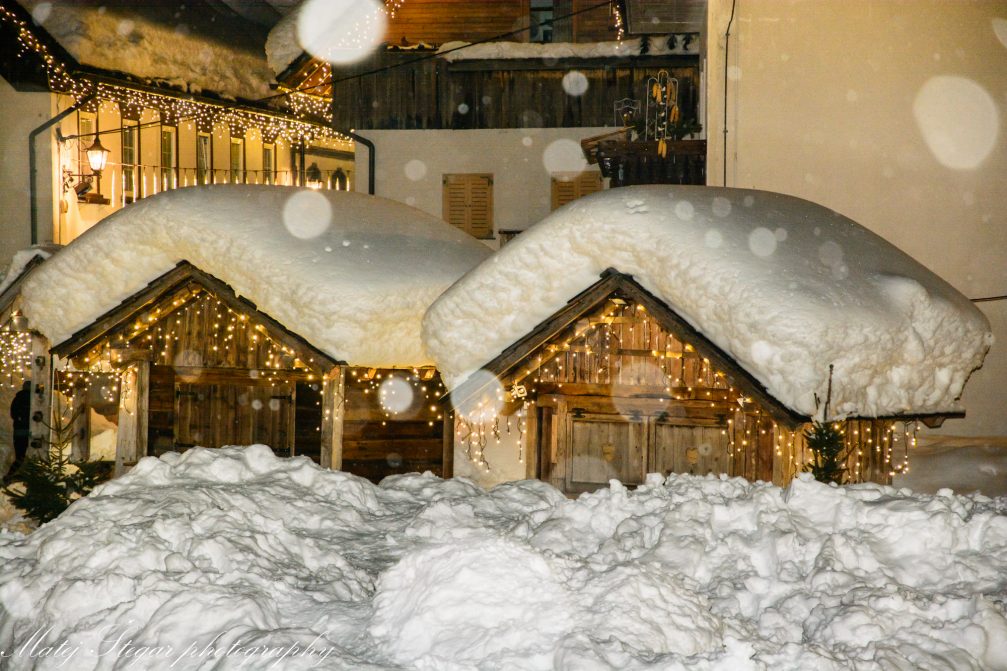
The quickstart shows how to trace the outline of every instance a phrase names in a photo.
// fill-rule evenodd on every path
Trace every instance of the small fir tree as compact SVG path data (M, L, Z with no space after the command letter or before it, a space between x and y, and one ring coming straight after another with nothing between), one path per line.
M814 459L807 465L806 469L817 481L843 484L846 479L846 470L845 465L847 456L843 436L828 419L831 398L833 365L830 364L827 396L821 421L813 420L811 428L805 431L803 435L808 447L813 453Z
M81 411L77 410L66 421L61 413L57 413L54 426L44 425L51 438L45 441L47 448L44 453L38 452L27 456L8 487L3 490L12 503L41 524L53 520L75 500L86 495L103 479L103 464L96 462L73 462L69 456L73 433L72 427Z

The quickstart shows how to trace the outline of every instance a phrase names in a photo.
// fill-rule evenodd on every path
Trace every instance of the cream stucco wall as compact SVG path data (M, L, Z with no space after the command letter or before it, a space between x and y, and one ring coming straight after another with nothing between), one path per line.
M818 202L851 217L905 250L971 298L1007 294L1007 131L1004 110L1007 100L1007 2L960 0L737 0L731 33L727 77L727 185L784 192ZM947 422L942 432L960 435L1007 435L1007 301L978 303L990 318L997 340L983 368L969 381L964 398L968 418ZM724 35L732 10L731 0L710 0L708 55L706 70L710 184L724 183Z
M612 130L603 128L536 128L528 129L417 130L357 131L376 144L376 194L409 204L438 217L442 217L442 175L454 173L493 173L494 230L522 230L542 219L551 212L551 173L579 171L587 167L579 143L581 139ZM367 147L358 146L356 157L356 191L367 192Z
M53 116L53 96L46 92L18 92L6 81L0 77L0 166L0 206L4 215L0 219L0 273L5 271L13 255L30 244L30 216L28 139L30 131ZM36 144L40 241L46 237L48 223L52 218L52 195L51 168L53 163L52 148L49 138L51 132L38 135Z

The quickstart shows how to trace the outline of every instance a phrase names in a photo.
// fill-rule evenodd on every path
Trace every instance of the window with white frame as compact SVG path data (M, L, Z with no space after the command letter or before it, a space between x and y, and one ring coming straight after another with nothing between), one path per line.
M232 137L230 141L229 170L229 183L244 183L245 179L244 170L244 139Z
M177 158L176 135L177 129L174 127L162 126L160 136L160 190L166 190L176 188L177 184L176 175Z
M196 183L200 185L211 184L213 181L211 173L212 167L212 139L209 133L199 132L196 138Z
M262 183L267 184L274 184L275 177L274 170L274 146L271 144L263 144L262 149Z

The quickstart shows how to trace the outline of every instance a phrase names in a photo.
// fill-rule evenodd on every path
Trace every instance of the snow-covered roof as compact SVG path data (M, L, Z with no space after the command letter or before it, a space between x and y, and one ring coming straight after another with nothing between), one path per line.
M37 22L80 64L111 72L120 72L155 83L165 83L195 93L211 92L229 98L258 99L270 95L273 77L263 53L264 30L236 16L216 15L197 0L187 4L116 2L81 0L71 3L34 0L19 0Z
M551 43L517 42L498 41L473 44L461 41L446 42L440 46L441 57L450 62L465 60L488 59L551 59L574 58L615 58L641 55L642 38L632 38L619 41L572 43L557 42ZM697 55L698 42L692 42L687 49L684 40L677 36L673 46L669 46L669 35L647 37L647 55Z
M258 308L333 358L355 365L382 366L411 366L431 363L420 345L420 323L424 310L450 284L491 253L485 245L436 218L400 203L363 194L273 186L219 185L169 191L133 204L107 217L40 266L23 282L23 310L30 323L57 345L184 260L231 285L236 292L254 302Z
M609 267L630 275L745 368L781 403L806 416L816 415L815 396L826 398L829 364L835 364L831 410L834 416L879 416L960 411L957 400L970 373L980 365L993 339L988 320L966 297L897 248L844 216L800 198L760 191L694 186L636 186L601 192L575 201L520 235L489 260L466 275L433 304L424 319L424 345L452 387L528 333L592 283Z

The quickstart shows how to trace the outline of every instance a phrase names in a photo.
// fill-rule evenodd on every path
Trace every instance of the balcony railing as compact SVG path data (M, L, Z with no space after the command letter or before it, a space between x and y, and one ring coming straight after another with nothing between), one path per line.
M118 164L110 164L102 171L100 182L92 175L84 174L74 181L90 181L91 189L79 198L81 202L96 202L121 207L127 204L163 191L207 184L227 184L231 183L254 184L293 185L299 181L297 171L283 170L273 171L249 170L178 168L145 165L125 166ZM337 170L321 170L320 189L349 189L349 184L344 172Z

